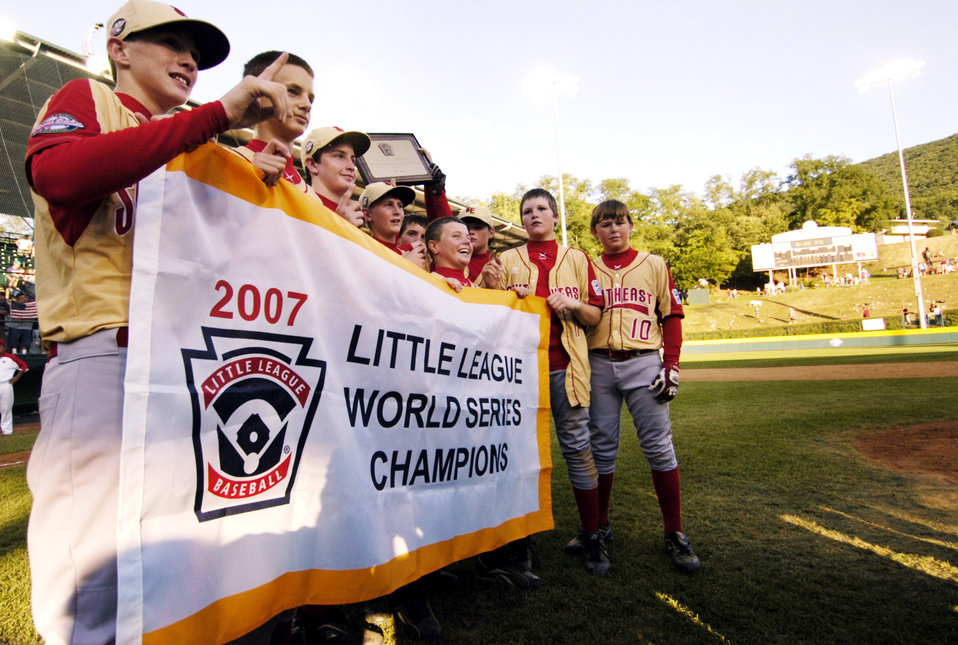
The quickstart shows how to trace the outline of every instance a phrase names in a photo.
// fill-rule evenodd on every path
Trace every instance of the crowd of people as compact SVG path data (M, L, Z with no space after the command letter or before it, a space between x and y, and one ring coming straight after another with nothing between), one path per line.
M610 199L594 209L590 228L604 249L598 259L556 243L557 203L549 192L536 188L522 197L519 212L529 242L498 254L489 247L495 236L494 219L485 207L467 208L454 217L445 193L445 175L432 163L432 179L424 185L426 217L404 214L416 195L411 187L375 181L357 193L356 159L370 147L368 135L331 126L307 130L313 103L313 69L300 56L271 50L250 59L238 84L217 101L166 117L167 113L187 100L199 72L223 61L229 50L228 39L218 28L156 1L130 0L109 20L107 48L116 83L113 89L92 80L71 81L42 107L28 144L26 171L35 205L39 329L49 354L40 402L41 430L26 473L34 501L28 532L35 626L49 643L111 643L116 636L116 553L117 483L126 358L132 239L137 182L176 156L232 128L253 127L253 140L233 151L249 161L268 187L284 182L316 199L317 210L334 212L416 266L436 274L457 292L464 288L504 289L546 300L552 319L548 356L551 412L580 520L564 550L582 561L589 575L604 576L612 567L610 510L623 399L633 419L661 509L665 550L679 571L696 572L701 564L682 528L679 469L673 446L668 402L678 393L683 308L668 268L660 257L631 249L632 218L625 204ZM237 642L267 642L294 620L307 642L376 642L376 629L346 623L334 607L308 607L280 616ZM544 579L534 572L528 537L476 557L478 576L525 590L540 587ZM435 638L443 633L426 597L431 587L415 584L400 589L385 603L417 637ZM294 165L293 142L301 137L302 177Z

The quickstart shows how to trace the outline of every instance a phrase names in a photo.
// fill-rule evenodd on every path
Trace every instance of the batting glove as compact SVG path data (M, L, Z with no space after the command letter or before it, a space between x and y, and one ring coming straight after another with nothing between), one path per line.
M649 387L649 391L653 394L656 400L661 403L668 402L675 398L678 389L680 372L678 364L674 363L666 363L659 372Z
M439 167L439 166L434 163L430 163L430 171L433 179L425 184L424 188L430 190L433 195L437 196L441 195L445 188L446 176Z

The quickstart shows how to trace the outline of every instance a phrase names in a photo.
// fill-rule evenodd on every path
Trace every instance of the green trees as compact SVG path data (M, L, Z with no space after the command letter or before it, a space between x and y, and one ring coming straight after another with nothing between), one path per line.
M896 215L894 200L889 196L886 186L875 174L860 166L853 166L847 158L833 156L817 159L807 156L793 161L792 172L785 180L788 200L792 207L788 220L790 229L799 228L805 221L814 220L821 225L848 226L855 232L878 231L888 219L893 219Z
M636 248L661 255L669 262L678 288L687 289L704 279L714 285L752 286L766 280L752 272L750 246L768 242L773 235L801 227L809 219L823 226L845 226L856 232L877 231L898 213L895 198L886 184L866 164L852 165L847 158L832 155L819 159L807 156L794 160L786 177L782 178L773 172L756 167L742 174L736 186L731 179L716 174L706 182L700 197L678 185L640 191L632 188L627 178L609 178L596 183L563 174L568 242L595 257L602 249L590 232L591 210L605 199L616 199L628 205L635 225L632 244ZM489 207L503 217L519 222L519 200L528 187L519 185L512 194L496 193L490 198ZM924 203L945 206L958 201L958 190L951 189ZM535 184L558 196L558 178L546 175Z
M958 163L958 134L904 150L913 213L916 219L938 219L945 224L958 217ZM858 165L880 178L894 202L899 217L905 216L902 182L898 154L894 152L864 162Z

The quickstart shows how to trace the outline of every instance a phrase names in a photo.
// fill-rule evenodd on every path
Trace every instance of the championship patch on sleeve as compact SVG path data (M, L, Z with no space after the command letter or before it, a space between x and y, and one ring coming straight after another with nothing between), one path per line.
M31 133L31 136L46 134L59 134L84 129L85 125L72 115L65 113L58 113L46 117Z
M603 293L599 282L596 278L591 281L591 287L594 295L600 295Z
M674 302L680 305L682 304L682 300L681 295L678 289L673 287L672 291L672 295Z

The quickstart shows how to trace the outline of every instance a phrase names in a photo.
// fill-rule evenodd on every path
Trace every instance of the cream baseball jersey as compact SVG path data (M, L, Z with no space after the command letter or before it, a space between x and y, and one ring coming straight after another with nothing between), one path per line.
M202 143L230 126L221 103L217 102L142 125L137 113L149 119L150 113L132 97L115 94L107 85L91 80L73 80L54 94L42 108L29 140L26 163L35 209L35 245L40 331L46 341L69 342L101 330L127 326L137 181L185 150ZM61 170L40 172L48 162L42 157L63 151L72 156L74 173L65 175ZM68 192L74 197L54 199L49 194ZM58 186L70 187L67 191L58 190Z
M665 261L656 254L633 252L619 254L613 259L603 254L592 263L603 294L603 312L599 324L588 331L589 349L610 349L620 351L648 349L659 349L662 345L661 320L669 316L685 317L680 297Z

